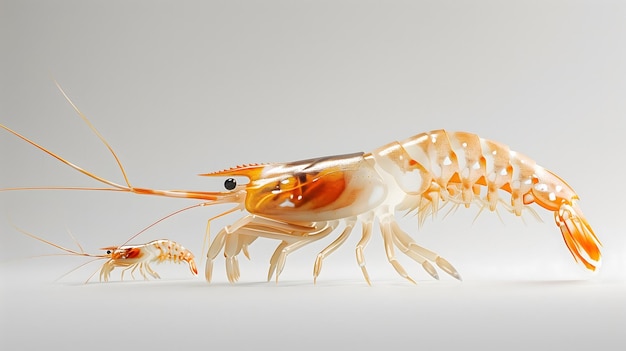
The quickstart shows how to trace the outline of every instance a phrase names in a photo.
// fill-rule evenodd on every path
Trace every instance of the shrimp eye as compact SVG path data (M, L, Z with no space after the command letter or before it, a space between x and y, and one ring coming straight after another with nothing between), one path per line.
M111 250L107 250L106 253L106 254L110 254L113 252Z
M235 179L233 178L227 178L224 183L224 187L228 190L233 190L236 186L237 184Z

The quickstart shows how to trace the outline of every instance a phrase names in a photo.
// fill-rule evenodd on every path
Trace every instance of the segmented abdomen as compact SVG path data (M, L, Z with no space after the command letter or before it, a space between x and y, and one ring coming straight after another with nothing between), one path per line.
M171 240L162 239L160 240L156 240L149 243L147 245L155 249L155 254L156 254L152 260L159 262L170 261L177 263L188 262L194 259L194 257L192 253L181 245Z
M413 208L426 209L424 204L433 204L432 210L436 211L437 204L440 199L456 201L468 207L474 200L478 199L494 211L499 201L499 189L511 193L511 206L514 213L520 216L524 205L532 203L536 200L531 191L535 185L542 182L541 178L545 173L549 179L544 185L551 190L553 197L571 197L576 195L563 181L560 185L553 184L556 177L536 164L533 160L522 154L510 150L508 146L497 142L481 138L474 134L465 132L447 132L443 130L437 130L420 134L403 141L389 144L373 152L377 162L385 172L392 174L399 186L409 198L419 196L420 204L405 204L404 208ZM486 195L481 198L481 187L486 187Z

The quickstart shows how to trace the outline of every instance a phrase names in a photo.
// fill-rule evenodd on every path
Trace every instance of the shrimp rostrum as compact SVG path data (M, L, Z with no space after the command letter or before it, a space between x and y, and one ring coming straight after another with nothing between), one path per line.
M212 278L213 261L223 251L229 282L237 281L240 275L237 258L242 251L247 256L247 247L260 236L281 241L270 260L269 279L275 274L277 279L284 267L288 254L310 243L321 239L334 232L343 222L344 228L334 241L318 254L313 267L314 280L320 275L323 259L344 243L357 223L361 222L361 238L356 247L356 259L368 284L370 279L366 269L364 254L375 220L379 224L388 261L403 278L413 281L396 258L396 249L417 262L434 278L439 278L435 265L458 280L461 276L450 263L436 253L418 245L408 233L401 229L395 218L396 212L415 212L421 224L427 216L434 215L445 205L469 207L474 204L494 212L499 206L518 216L533 203L553 213L566 245L576 261L593 271L600 265L600 243L578 205L578 196L568 184L552 172L538 165L531 159L497 142L481 138L475 134L440 130L419 134L403 141L390 143L371 152L324 157L288 163L252 164L200 175L225 178L224 190L211 192L199 191L146 189L131 186L124 170L112 149L81 112L73 105L76 111L107 146L118 162L127 184L118 184L97 176L73 164L5 126L0 126L77 170L112 187L105 189L147 195L199 199L203 205L234 203L236 207L213 218L242 209L248 214L219 231L208 250L205 274L208 281ZM247 177L248 183L237 184L235 177Z
M159 275L149 264L167 262L179 263L186 262L191 272L195 275L198 273L193 253L178 243L165 239L155 240L145 244L114 246L100 248L105 252L102 254L92 254L85 252L79 244L80 251L76 251L51 242L19 228L16 228L22 233L35 239L55 247L71 255L89 257L91 257L97 260L102 259L106 260L100 269L99 277L100 281L109 281L112 271L117 267L121 268L121 280L124 280L124 273L129 270L134 280L134 273L137 269L143 277L147 280L149 275L156 279L160 279Z

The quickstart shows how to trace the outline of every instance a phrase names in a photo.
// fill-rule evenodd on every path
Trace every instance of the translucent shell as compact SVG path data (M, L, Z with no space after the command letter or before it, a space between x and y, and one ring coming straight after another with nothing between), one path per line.
M301 221L306 222L346 218L364 213L376 207L385 199L386 187L382 179L373 166L361 153L324 157L283 164L265 165L257 180L251 177L251 181L246 187L245 207L251 213L287 221Z

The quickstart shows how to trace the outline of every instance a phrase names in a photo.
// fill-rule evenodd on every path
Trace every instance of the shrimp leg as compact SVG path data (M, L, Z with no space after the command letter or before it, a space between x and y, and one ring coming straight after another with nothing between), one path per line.
M356 223L356 218L354 217L346 220L346 226L344 230L337 239L330 244L319 253L318 254L315 261L313 274L314 278L314 283L316 283L317 278L321 271L323 259L332 253L344 243L347 239L351 233Z

